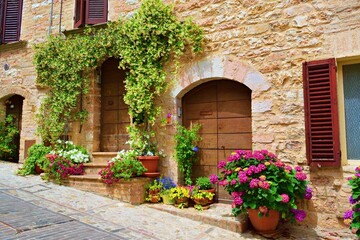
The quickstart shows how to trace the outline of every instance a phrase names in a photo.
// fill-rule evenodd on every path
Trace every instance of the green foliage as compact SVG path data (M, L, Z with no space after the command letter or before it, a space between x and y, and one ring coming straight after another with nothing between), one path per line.
M162 0L144 0L139 10L132 18L109 23L106 28L96 30L90 27L81 35L71 36L65 39L58 37L52 37L46 42L36 46L36 52L34 60L38 77L37 80L38 84L50 88L49 96L43 101L38 117L39 127L38 131L44 140L54 142L63 134L66 123L77 120L85 121L87 114L83 110L78 108L79 96L88 92L89 82L86 77L88 72L101 64L107 57L121 58L120 67L130 70L125 81L126 92L124 97L125 103L129 105L129 113L133 118L136 127L142 130L140 134L151 131L150 126L154 124L161 109L155 105L155 99L160 97L167 89L168 85L164 68L165 63L172 57L176 61L188 46L195 53L201 51L201 46L204 34L202 29L195 25L189 20L181 22L177 19L171 7L164 4Z
M212 183L210 181L209 177L198 177L196 180L196 186L201 190L205 190L212 189L213 187Z
M184 175L185 185L191 185L192 183L191 177L192 173L192 167L194 163L198 161L197 153L198 149L196 146L201 139L200 135L198 137L198 132L201 126L200 124L194 124L188 129L183 126L179 125L176 126L175 143L176 141L175 150L175 158L178 164L179 169Z
M51 149L51 147L44 146L44 144L40 143L42 144L35 144L28 149L28 156L25 161L23 167L18 172L18 174L23 176L31 174L35 174L35 167L36 163L41 169L44 169L45 165L48 165L45 163L49 160L44 156L49 153L50 153Z
M101 170L99 174L105 183L110 184L116 182L120 179L128 180L132 177L141 175L148 170L143 166L141 162L137 160L137 155L136 151L132 150L127 151L123 150L118 153L118 155L109 162L107 167Z
M17 128L14 123L14 116L10 114L10 115L6 116L5 120L4 121L0 121L0 140L1 138L0 145L0 158L5 158L14 157L16 146L13 142L14 138L18 133L19 135L19 131Z
M360 236L360 167L356 167L354 176L348 178L348 183L352 190L352 193L349 199L350 204L352 204L352 210L345 212L344 217L344 223L348 225L354 234L356 234L359 238Z

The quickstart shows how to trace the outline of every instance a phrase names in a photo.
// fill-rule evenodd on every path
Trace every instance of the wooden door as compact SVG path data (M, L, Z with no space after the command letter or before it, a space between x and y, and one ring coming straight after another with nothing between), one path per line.
M183 97L182 108L183 106L183 122L186 127L189 127L191 123L201 123L202 127L200 133L203 139L199 144L200 150L200 159L193 169L193 178L201 176L209 176L212 174L218 174L217 165L219 161L224 160L230 155L233 150L242 149L252 149L251 114L251 90L244 85L235 81L225 80L217 80L202 84L192 90ZM227 202L232 198L221 188L217 188L218 201Z
M113 152L129 148L125 143L128 139L126 128L130 123L130 118L128 112L128 106L124 103L123 96L125 92L124 82L126 74L126 71L118 69L119 60L111 58L103 63L101 70L101 127L100 146L100 150L106 152Z
M6 106L6 116L10 114L14 116L14 123L18 130L19 130L19 134L17 134L14 138L13 142L16 146L15 152L14 152L13 156L6 160L8 160L14 162L18 162L19 160L20 140L20 134L22 126L22 114L23 102L24 98L22 96L18 95L14 95L7 100L8 104Z

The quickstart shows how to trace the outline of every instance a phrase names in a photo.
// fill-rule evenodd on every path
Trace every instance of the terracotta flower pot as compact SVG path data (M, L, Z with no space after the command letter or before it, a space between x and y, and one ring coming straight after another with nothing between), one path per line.
M203 206L208 205L210 200L207 198L194 198L194 202L199 205Z
M213 193L215 194L212 199L211 201L209 198L209 202L210 204L214 203L214 200L216 196L216 193L215 188L211 188L213 189L202 190L204 189L199 190L201 191Z
M175 203L177 204L186 203L190 200L189 199L188 197L183 197L179 198L175 198Z
M159 156L138 156L138 159L143 165L147 170L147 172L152 173L158 172L157 171L159 159Z
M274 210L269 210L268 216L264 215L263 217L259 217L258 214L259 210L257 209L248 209L248 215L251 223L254 228L257 232L268 233L274 232L276 229L278 225L280 218L280 214L278 211Z
M40 174L44 172L38 165L39 164L35 164L35 170L36 174Z

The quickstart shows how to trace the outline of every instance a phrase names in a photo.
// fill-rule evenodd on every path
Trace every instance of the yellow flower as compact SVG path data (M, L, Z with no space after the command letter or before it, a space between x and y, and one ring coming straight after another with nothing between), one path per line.
M241 170L242 169L239 167L234 170L237 172Z
M249 170L248 169L248 168L244 168L243 171Z
M232 152L231 155L236 155L236 152Z
M270 162L265 162L264 164L267 166L271 165L270 164Z

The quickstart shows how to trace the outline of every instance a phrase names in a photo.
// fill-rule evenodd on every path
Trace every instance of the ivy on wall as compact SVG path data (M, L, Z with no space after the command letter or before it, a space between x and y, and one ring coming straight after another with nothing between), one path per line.
M113 22L109 22L106 28L98 29L87 27L83 34L73 35L65 39L60 36L53 36L47 41L36 46L34 60L37 73L37 83L41 86L50 88L49 93L42 103L38 117L38 131L42 138L54 143L64 132L67 122L76 121L85 122L88 113L79 109L79 103L80 95L88 92L89 84L88 74L101 64L104 60L110 57L121 59L120 64L121 68L130 70L125 81L126 92L124 98L125 102L129 107L129 113L135 121L134 127L138 128L142 131L149 131L150 126L154 124L160 112L159 107L154 104L154 100L162 95L168 88L164 66L170 58L177 62L178 57L184 52L187 46L195 53L200 52L204 34L202 29L188 19L183 22L179 21L175 15L171 6L164 4L162 0L144 0L140 8L130 19Z

